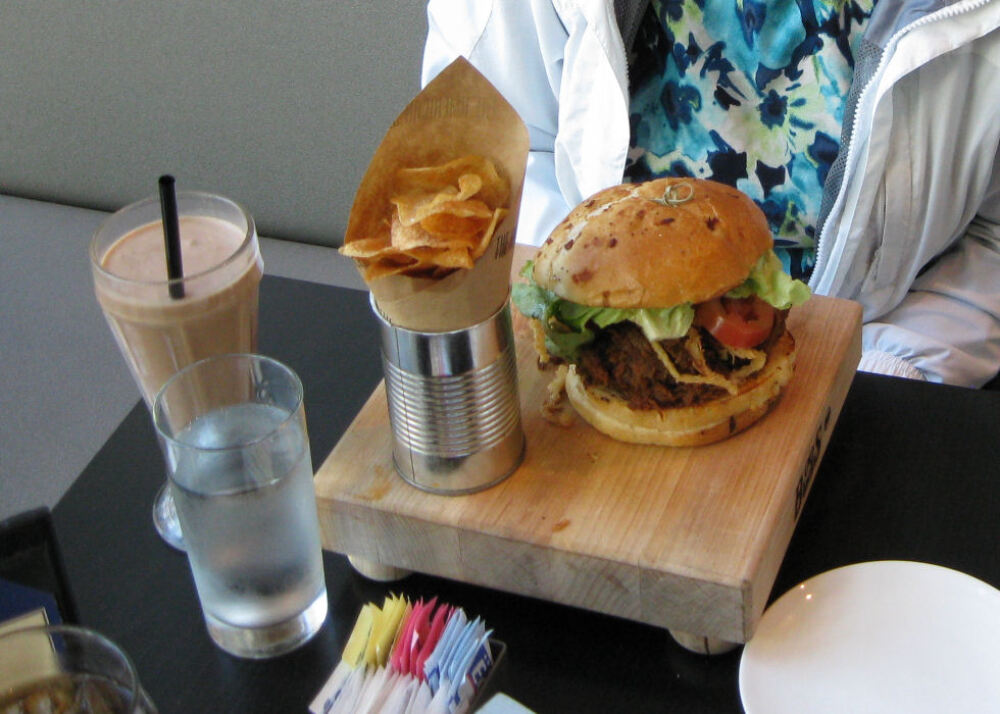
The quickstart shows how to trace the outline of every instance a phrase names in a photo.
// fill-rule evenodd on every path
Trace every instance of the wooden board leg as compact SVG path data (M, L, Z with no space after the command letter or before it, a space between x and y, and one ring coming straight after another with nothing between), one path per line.
M394 566L383 564L373 560L357 556L349 555L348 559L353 568L362 575L370 579L382 582L388 582L402 579L409 575L412 571Z
M673 639L684 648L690 651L701 654L712 655L723 654L731 651L740 646L740 644L706 636L699 635L677 630L667 629Z

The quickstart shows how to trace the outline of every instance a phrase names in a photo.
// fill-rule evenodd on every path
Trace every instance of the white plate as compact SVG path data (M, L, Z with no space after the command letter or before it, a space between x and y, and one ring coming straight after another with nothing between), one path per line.
M878 561L842 567L813 577L781 596L765 612L752 639L743 650L739 675L740 694L747 714L774 714L814 712L849 712L882 713L1000 712L1000 591L968 575L939 566L905 561Z

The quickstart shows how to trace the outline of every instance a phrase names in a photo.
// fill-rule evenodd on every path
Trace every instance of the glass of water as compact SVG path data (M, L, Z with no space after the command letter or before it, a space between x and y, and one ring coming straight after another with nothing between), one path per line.
M275 656L299 647L317 633L326 619L328 607L301 381L291 369L272 358L249 354L215 356L192 364L170 378L154 399L153 415L186 544L188 557L210 637L220 648L239 657L260 658Z
M109 714L156 714L157 709L141 685L133 663L119 646L95 631L72 625L45 625L12 630L0 636L0 712L101 712Z

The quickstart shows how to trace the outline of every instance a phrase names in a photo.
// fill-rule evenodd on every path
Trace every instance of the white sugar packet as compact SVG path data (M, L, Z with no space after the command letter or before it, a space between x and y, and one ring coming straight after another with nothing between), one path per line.
M441 685L438 689L428 707L426 714L450 714L448 702L448 684L447 680L442 680Z
M359 667L353 668L341 662L310 706L311 714L406 714L429 714L433 695L428 683L411 675L397 672L389 668Z
M333 672L309 705L309 711L313 714L328 714L331 710L335 700L340 696L344 683L354 668L342 660L340 660Z
M399 675L392 682L389 691L386 696L381 710L381 714L404 714L412 697L414 691L419 683L413 678L407 675Z
M429 687L426 683L409 674L402 674L394 683L393 688L382 709L382 714L425 714L430 704L432 697Z
M433 697L429 684L424 680L420 680L419 685L407 707L405 714L424 714L429 711Z
M391 693L395 681L401 676L387 667L378 668L369 668L366 673L366 679L361 697L354 714L383 714L386 701Z
M316 710L322 714L355 714L366 682L366 671L364 667L350 668L339 688L331 694L330 698L322 703L321 708Z

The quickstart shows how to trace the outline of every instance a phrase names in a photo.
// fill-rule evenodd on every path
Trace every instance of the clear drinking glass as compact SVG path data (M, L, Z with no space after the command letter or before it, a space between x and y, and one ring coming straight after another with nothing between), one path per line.
M107 322L149 409L155 396L167 379L182 367L213 355L257 350L259 287L263 269L254 222L246 210L229 199L208 193L180 192L176 193L184 277L168 280L159 196L153 196L123 208L106 219L96 231L89 250L96 295ZM163 539L179 549L185 548L168 489L162 488L154 506L154 522Z
M154 422L164 452L169 480L185 537L186 549L208 631L218 647L239 657L258 658L274 656L298 647L318 632L326 618L328 605L301 381L289 367L261 355L240 354L212 357L184 368L167 382L154 401Z
M134 666L128 656L115 644L101 634L85 628L67 625L53 625L14 630L0 636L0 711L67 711L106 712L110 714L156 714L157 710L142 687ZM70 703L75 703L77 708L68 708Z

